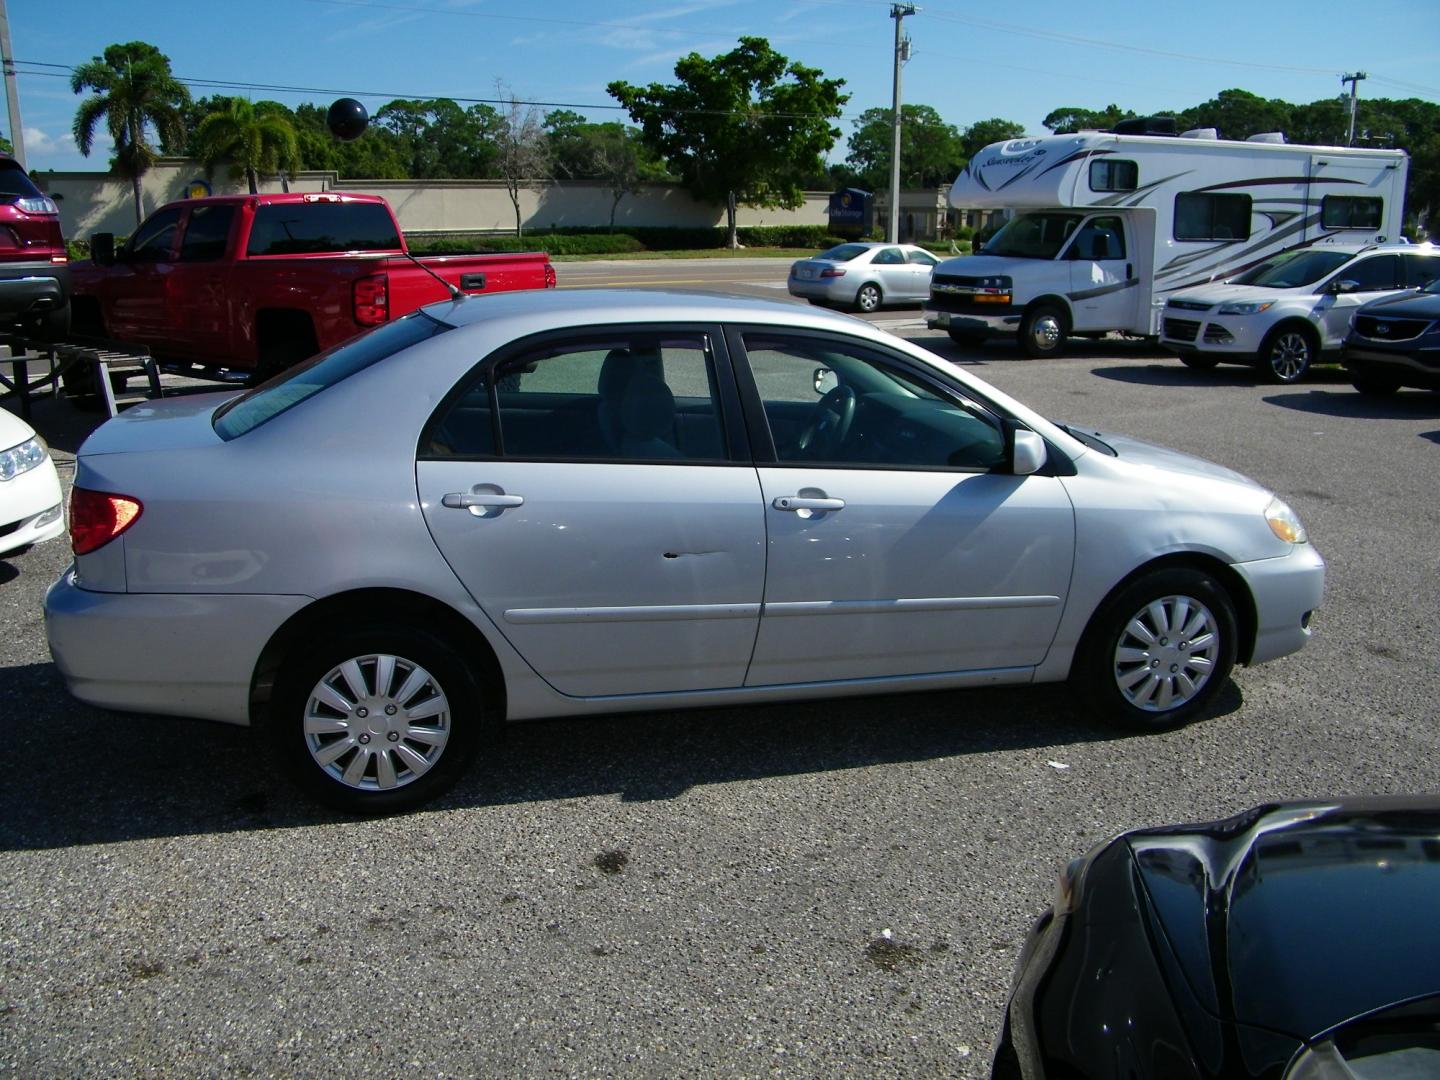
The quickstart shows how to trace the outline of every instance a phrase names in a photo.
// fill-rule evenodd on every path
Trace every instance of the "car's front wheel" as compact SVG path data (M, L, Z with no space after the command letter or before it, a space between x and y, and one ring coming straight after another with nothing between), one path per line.
M479 691L469 667L447 643L416 627L375 625L342 631L290 663L281 672L268 719L270 733L281 762L304 790L316 798L346 811L383 814L408 809L435 797L455 782L474 748L485 719Z
M1072 677L1100 718L1126 728L1147 731L1166 730L1189 722L1206 707L1228 678L1237 654L1237 621L1234 604L1225 589L1212 576L1189 567L1153 570L1118 591L1101 606L1082 640Z
M1041 304L1029 310L1022 321L1019 333L1019 342L1024 352L1031 358L1042 359L1057 357L1063 353L1069 330L1068 321L1064 312L1057 306L1050 304Z
M1269 381L1280 384L1290 384L1298 382L1306 377L1317 357L1318 343L1313 332L1306 326L1298 324L1279 326L1266 340L1261 349L1260 356L1260 368Z

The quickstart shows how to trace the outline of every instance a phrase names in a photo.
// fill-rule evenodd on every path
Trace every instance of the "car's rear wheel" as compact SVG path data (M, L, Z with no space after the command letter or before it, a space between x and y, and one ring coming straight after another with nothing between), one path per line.
M1281 325L1265 340L1260 352L1260 367L1268 380L1278 384L1291 384L1304 380L1317 357L1318 343L1314 334L1308 327L1299 324Z
M1366 396L1381 397L1393 395L1401 388L1398 380L1370 373L1353 373L1352 378L1352 384L1357 391Z
M1228 678L1237 654L1237 621L1234 605L1226 590L1212 576L1190 568L1160 569L1139 577L1106 600L1093 618L1078 651L1072 677L1100 718L1124 728L1146 731L1166 730L1189 722L1206 707Z
M1187 354L1182 354L1179 359L1186 367L1199 371L1208 371L1213 369L1220 363L1217 358L1203 355Z
M282 764L305 791L319 800L350 812L385 813L408 809L434 798L456 781L474 748L486 719L475 677L456 651L440 639L416 627L375 625L342 631L286 665L281 672L266 722Z
M1052 304L1041 304L1029 310L1023 319L1019 334L1020 345L1025 353L1032 358L1041 359L1057 357L1063 353L1069 331L1068 318L1060 308Z
M872 283L867 283L858 290L855 301L856 310L867 313L873 312L879 309L883 298L880 288Z

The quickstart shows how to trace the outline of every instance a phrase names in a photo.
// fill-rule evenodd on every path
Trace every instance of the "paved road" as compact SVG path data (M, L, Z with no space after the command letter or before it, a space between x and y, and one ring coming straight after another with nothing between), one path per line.
M1272 798L1440 788L1435 703L1440 697L1440 595L1435 538L1440 529L1440 395L1408 392L1374 404L1334 380L1293 388L1262 387L1232 368L1203 377L1122 342L1042 365L1002 345L966 352L922 333L925 342L1050 414L1153 438L1243 469L1286 494L1330 561L1331 582L1310 649L1238 676L1214 718L1171 735L1125 738L1091 725L1059 689L949 693L535 724L514 730L500 756L479 765L441 806L399 819L348 821L297 800L239 730L156 718L108 715L70 701L47 657L38 614L41 592L66 561L59 542L0 563L0 739L8 753L0 800L0 1071L23 1077L91 1075L498 1076L984 1076L1016 950L1063 863L1125 827L1223 815ZM80 435L54 410L41 419L63 453Z

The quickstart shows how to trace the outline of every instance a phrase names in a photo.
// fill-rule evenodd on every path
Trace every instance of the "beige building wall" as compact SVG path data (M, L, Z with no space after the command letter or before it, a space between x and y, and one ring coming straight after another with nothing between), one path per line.
M291 191L341 190L382 196L390 203L406 233L470 231L483 232L514 232L516 211L502 181L446 181L344 180L331 172L305 172L294 175L288 183ZM66 238L85 239L98 231L127 235L136 227L131 183L102 172L60 172L51 170L33 174L40 188L59 198L62 227ZM520 211L525 231L542 231L558 226L607 226L610 220L612 194L600 183L546 181L520 191ZM724 207L700 203L676 185L652 184L621 200L615 214L615 226L708 227L724 225ZM185 159L162 159L142 179L142 204L146 215L165 204L185 197L192 182L204 179L203 168ZM737 219L742 226L827 224L828 192L807 192L803 204L793 211L740 208ZM245 179L232 180L223 168L209 180L214 194L245 192ZM264 192L281 191L279 178L267 178L259 185Z

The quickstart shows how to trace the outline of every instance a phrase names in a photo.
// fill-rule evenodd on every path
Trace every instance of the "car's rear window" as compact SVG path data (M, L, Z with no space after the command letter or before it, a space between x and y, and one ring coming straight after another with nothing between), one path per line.
M847 262L865 253L869 249L867 245L861 244L844 244L829 249L816 257L820 259L838 262Z
M218 435L228 441L241 436L333 385L368 367L413 345L454 328L421 312L414 312L350 340L285 371L245 394L222 405L214 415L212 423Z
M322 203L283 203L263 205L256 210L246 251L251 256L310 254L352 251L397 250L401 246L397 227L387 208L379 203L326 202Z
M18 197L33 197L42 194L16 161L10 159L0 159L0 199L8 200Z

